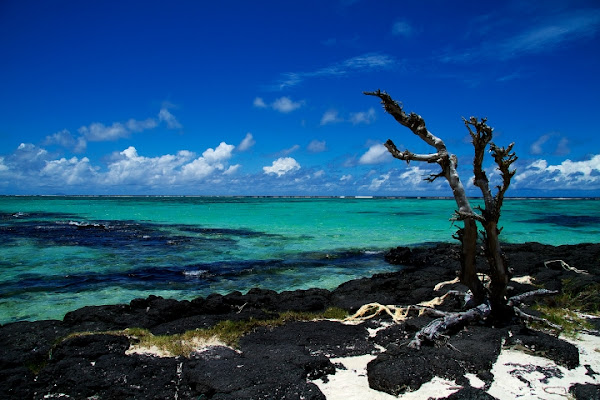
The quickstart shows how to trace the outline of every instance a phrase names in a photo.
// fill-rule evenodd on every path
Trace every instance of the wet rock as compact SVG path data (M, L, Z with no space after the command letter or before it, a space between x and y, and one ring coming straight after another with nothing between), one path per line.
M400 246L390 250L390 251L386 253L384 257L386 261L391 264L398 265L410 265L412 252L411 254L411 248L407 247Z

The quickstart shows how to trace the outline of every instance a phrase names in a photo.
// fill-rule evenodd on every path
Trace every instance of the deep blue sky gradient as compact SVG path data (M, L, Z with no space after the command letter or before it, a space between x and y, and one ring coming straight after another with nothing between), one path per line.
M399 147L422 153L432 150L382 111L376 98L364 96L361 91L382 89L425 118L430 130L443 139L461 161L463 180L470 181L472 150L461 116L488 117L500 146L515 142L517 172L509 196L600 196L600 141L597 121L600 107L600 5L595 1L506 1L486 4L474 1L431 1L413 2L381 1L229 1L4 1L0 3L0 194L179 194L202 195L451 195L445 181L428 184L421 179L437 171L436 166L399 162L382 150L382 143L391 137ZM492 163L488 174L496 176Z

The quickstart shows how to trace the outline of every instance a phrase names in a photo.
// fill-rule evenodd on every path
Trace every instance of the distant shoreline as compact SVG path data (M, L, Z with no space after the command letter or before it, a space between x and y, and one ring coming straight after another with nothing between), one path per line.
M18 195L0 194L0 198L15 197L46 197L69 198L240 198L259 199L263 198L270 199L348 199L353 200L357 199L364 200L384 200L388 199L395 200L400 200L404 199L411 200L455 200L450 196L364 196L360 195L352 196L312 196L278 195L116 195L104 194L100 195L84 194L56 194ZM557 197L529 196L518 196L514 197L505 197L505 200L596 200L600 200L600 197L593 196L577 197L567 197L563 196ZM470 196L470 199L484 199L480 196Z

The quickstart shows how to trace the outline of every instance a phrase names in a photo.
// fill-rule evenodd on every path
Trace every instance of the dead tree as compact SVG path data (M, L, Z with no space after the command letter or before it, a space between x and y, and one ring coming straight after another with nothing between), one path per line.
M482 192L484 207L472 207L457 171L457 156L448 152L444 141L432 134L426 127L424 119L415 113L407 114L403 109L402 105L393 100L387 93L379 90L373 92L364 92L364 94L380 98L384 109L402 125L408 128L416 135L436 150L428 154L415 154L408 150L399 150L391 139L384 144L393 157L407 162L416 161L438 164L442 170L438 173L424 179L431 182L443 177L449 182L457 207L453 220L462 221L463 225L454 236L461 244L461 253L459 279L471 292L473 309L454 315L448 315L417 335L432 339L451 325L467 319L485 318L492 313L502 314L509 310L518 314L518 310L512 299L507 299L506 292L511 275L501 250L499 239L500 230L498 223L505 194L515 173L510 167L518 159L512 150L514 143L505 148L496 146L491 140L493 129L487 125L487 119L463 119L471 137L475 155L473 163L474 183ZM503 179L493 195L488 177L483 167L484 156L488 148ZM489 280L486 284L479 278L476 263L476 258L479 248L479 235L481 231L484 252L489 268ZM534 294L547 294L548 291L538 292ZM483 229L479 231L478 222Z

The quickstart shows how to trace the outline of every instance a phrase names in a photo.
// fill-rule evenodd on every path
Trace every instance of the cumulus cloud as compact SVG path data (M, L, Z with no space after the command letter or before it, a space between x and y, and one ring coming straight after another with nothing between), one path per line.
M0 172L4 172L9 170L9 167L5 164L4 157L0 157Z
M82 135L76 138L66 129L55 133L46 137L43 143L45 145L51 145L55 144L72 150L73 152L78 153L85 151L87 144L86 140Z
M252 134L251 133L247 133L245 137L242 141L238 146L238 151L242 151L241 152L249 150L255 143L255 141Z
M87 141L111 141L130 136L130 132L123 124L116 122L109 126L106 126L101 123L93 123L88 126L81 126L78 131Z
M275 100L272 105L272 108L280 112L284 113L288 113L297 109L302 106L302 102L296 102L292 101L289 97L284 96Z
M338 111L336 110L327 110L323 115L320 122L320 125L325 125L333 123L341 122L344 120L338 116Z
M302 101L293 101L290 97L284 96L274 100L272 103L268 104L260 97L256 97L253 102L254 107L261 108L270 108L279 112L284 113L289 113L303 106L304 102Z
M203 158L210 164L216 165L218 166L222 165L222 162L229 160L235 147L234 145L229 145L222 141L216 149L209 148L206 151L202 153Z
M528 188L545 190L560 189L596 189L600 187L600 155L595 155L588 160L574 161L568 159L557 165L549 165L546 160L540 159L532 162L516 174L513 180L516 188Z
M158 115L159 121L164 122L166 123L168 128L171 129L179 129L183 127L180 123L172 113L165 107L162 107Z
M261 108L265 108L269 107L267 105L261 97L256 97L253 102L253 105L256 107Z
M316 153L323 152L327 150L325 141L320 141L315 139L311 141L307 147L307 150L312 153Z
M348 181L352 179L352 175L348 174L347 175L343 175L340 179L340 181L345 182L343 181Z
M76 156L69 159L64 158L48 161L45 166L40 172L40 175L51 180L58 185L66 184L67 185L79 185L94 182L98 175L96 169L91 166L90 161L86 156L79 160Z
M383 144L375 144L370 147L365 154L360 157L359 162L361 164L377 164L386 162L391 161L392 157L388 151Z
M369 186L369 189L375 191L379 189L384 183L388 181L390 177L390 173L386 173L388 174L379 175L381 176L374 178Z
M231 175L235 173L241 166L240 164L235 164L237 165L233 165L229 166L229 168L222 173L226 175Z
M376 120L376 113L374 108L371 108L367 111L352 113L350 116L350 122L352 122L352 124L362 124L360 123L369 124Z
M134 119L130 119L126 124L127 129L133 132L140 132L146 130L155 128L158 125L156 120L152 118L148 118L148 119L141 121L139 121Z
M267 166L263 167L264 174L274 174L280 177L290 172L298 171L301 167L299 163L293 158L289 157L283 157L273 161L272 166Z

